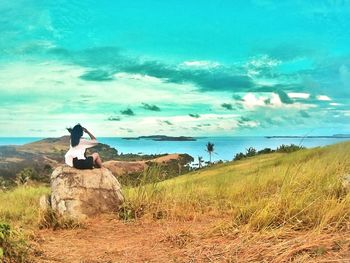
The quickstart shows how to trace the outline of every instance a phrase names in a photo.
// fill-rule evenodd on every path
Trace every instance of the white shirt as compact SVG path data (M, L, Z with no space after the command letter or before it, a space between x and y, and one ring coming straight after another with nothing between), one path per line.
M99 141L95 140L89 140L81 138L79 143L78 145L74 147L70 146L70 148L66 154L65 155L65 163L70 166L73 167L73 158L82 159L86 159L85 156L85 152L87 148L93 147L97 145Z

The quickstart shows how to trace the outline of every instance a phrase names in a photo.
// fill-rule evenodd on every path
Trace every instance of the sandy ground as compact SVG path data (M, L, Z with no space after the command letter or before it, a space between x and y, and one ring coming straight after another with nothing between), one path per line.
M134 222L124 222L111 215L92 219L82 228L70 230L41 230L37 233L37 237L33 244L36 249L34 262L100 263L129 262L277 262L350 262L350 232L346 231L335 234L330 233L271 231L264 233L242 232L230 226L229 219L212 218L183 222L164 220L141 219Z

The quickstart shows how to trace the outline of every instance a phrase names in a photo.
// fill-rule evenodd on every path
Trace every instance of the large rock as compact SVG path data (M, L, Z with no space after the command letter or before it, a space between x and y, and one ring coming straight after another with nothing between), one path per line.
M51 208L63 216L68 216L77 219L81 219L101 213L115 212L123 201L124 198L121 192L121 186L118 181L109 170L105 168L88 170L80 170L64 165L56 168L51 175Z

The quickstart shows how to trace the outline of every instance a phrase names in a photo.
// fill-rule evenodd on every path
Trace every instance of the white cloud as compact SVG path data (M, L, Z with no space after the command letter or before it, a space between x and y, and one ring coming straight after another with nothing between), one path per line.
M239 116L236 114L202 114L197 120L187 115L178 115L162 117L156 116L136 117L132 119L126 119L116 124L120 127L126 127L133 132L130 132L123 130L117 130L117 136L123 136L132 134L137 135L147 135L156 133L161 130L163 132L170 135L172 134L176 135L183 134L185 131L187 135L205 135L219 133L226 133L237 127L237 123L236 118ZM173 125L169 125L164 122L169 122Z
M307 99L311 96L310 95L309 93L303 93L289 92L291 93L287 93L290 98L296 98L303 99Z
M265 106L265 100L269 98L268 97L264 97L262 96L258 98L252 93L247 93L243 98L243 105L247 108L253 108L259 106Z
M260 124L260 122L251 120L252 121L246 121L242 124L240 124L240 127L244 127L253 128L258 127Z
M330 101L333 100L329 97L325 95L318 95L316 98L320 101Z
M316 107L316 105L310 104L296 103L288 104L284 104L281 100L278 94L274 93L265 93L261 95L252 93L248 93L243 97L243 101L242 104L248 109L253 109L256 107L277 108L295 109L299 110L302 109L306 109Z
M168 120L175 125L162 125L163 133L175 134L184 132L182 127L188 127L189 131L194 135L207 132L212 133L223 133L234 126L234 115L214 114L215 110L222 111L221 107L215 108L223 102L222 93L213 92L209 93L198 92L196 87L192 84L178 84L163 82L162 80L145 75L121 73L116 74L116 80L106 81L86 81L79 77L87 71L85 67L69 65L51 61L43 63L34 62L28 63L14 63L1 65L0 76L0 91L3 102L0 112L0 134L8 136L59 136L65 132L64 128L77 122L82 122L100 133L99 136L105 136L130 135L127 129L132 130L134 135L159 132L159 120ZM132 117L121 116L121 121L115 122L106 121L109 116L120 115L120 109L131 108L137 115ZM142 103L154 104L161 108L160 112L154 112L146 111L141 108ZM193 125L200 125L206 122L214 124L197 130L193 129ZM198 113L202 117L198 119L188 116L189 113ZM123 132L116 127L128 127ZM152 117L155 121L151 121Z
M211 61L207 61L203 60L201 61L185 61L181 64L182 66L198 68L210 68L217 67L221 64L220 63Z
M273 107L282 107L283 105L283 104L280 98L277 94L273 93L271 98L270 101L270 105Z
M157 78L152 76L139 74L133 74L122 72L121 73L117 73L113 75L118 78L131 79L138 80L146 82L152 82L159 83L163 82L162 79Z
M252 66L256 68L269 67L274 67L282 63L280 62L282 61L275 59L274 59L270 57L267 55L261 55L263 56L256 57L251 59L247 64L247 66Z

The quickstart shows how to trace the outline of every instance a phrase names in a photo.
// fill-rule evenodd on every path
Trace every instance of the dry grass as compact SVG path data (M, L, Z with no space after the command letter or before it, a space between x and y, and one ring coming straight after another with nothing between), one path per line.
M39 200L40 196L44 195L49 193L49 188L42 186L20 186L22 187L17 187L9 191L1 192L0 190L0 222L4 222L9 223L20 228L25 228L27 229L36 227L39 221L40 215L39 204Z
M157 179L161 176L159 169L151 169L145 174L144 183L137 187L124 189L126 202L120 214L123 219L138 222L149 221L160 225L157 231L162 233L161 237L154 236L149 245L153 247L158 242L161 246L168 247L174 258L191 262L345 262L350 261L350 193L343 183L343 178L350 173L350 142L327 147L304 150L289 154L271 154L259 156L240 161L217 165L161 182ZM8 192L0 192L0 221L8 222L18 227L37 227L40 217L38 206L38 198L49 191L46 187L21 187ZM179 224L201 225L204 219L211 219L211 225L198 229L186 227L178 228ZM166 231L161 227L163 221L177 226ZM132 227L125 224L126 237ZM101 232L106 226L106 222L99 223ZM81 229L81 233L91 237L87 230ZM135 236L133 242L138 238L144 238L144 243L148 242L148 238ZM119 237L111 233L110 240ZM144 233L145 229L141 230L134 233ZM119 230L112 225L113 232ZM66 242L66 237L62 237L62 242ZM140 256L145 251L140 248ZM149 237L155 232L153 228ZM52 221L49 216L48 222Z
M311 229L328 230L341 230L350 229L350 195L342 183L343 177L350 172L350 159L347 155L350 151L350 142L327 147L304 150L289 154L270 154L232 163L217 165L163 182L141 185L139 187L126 189L126 195L128 202L136 209L141 206L144 214L165 214L167 218L178 219L193 219L202 215L209 216L229 215L234 225L247 227L254 230L276 229L284 227L294 230L307 230ZM156 177L154 170L146 176Z

